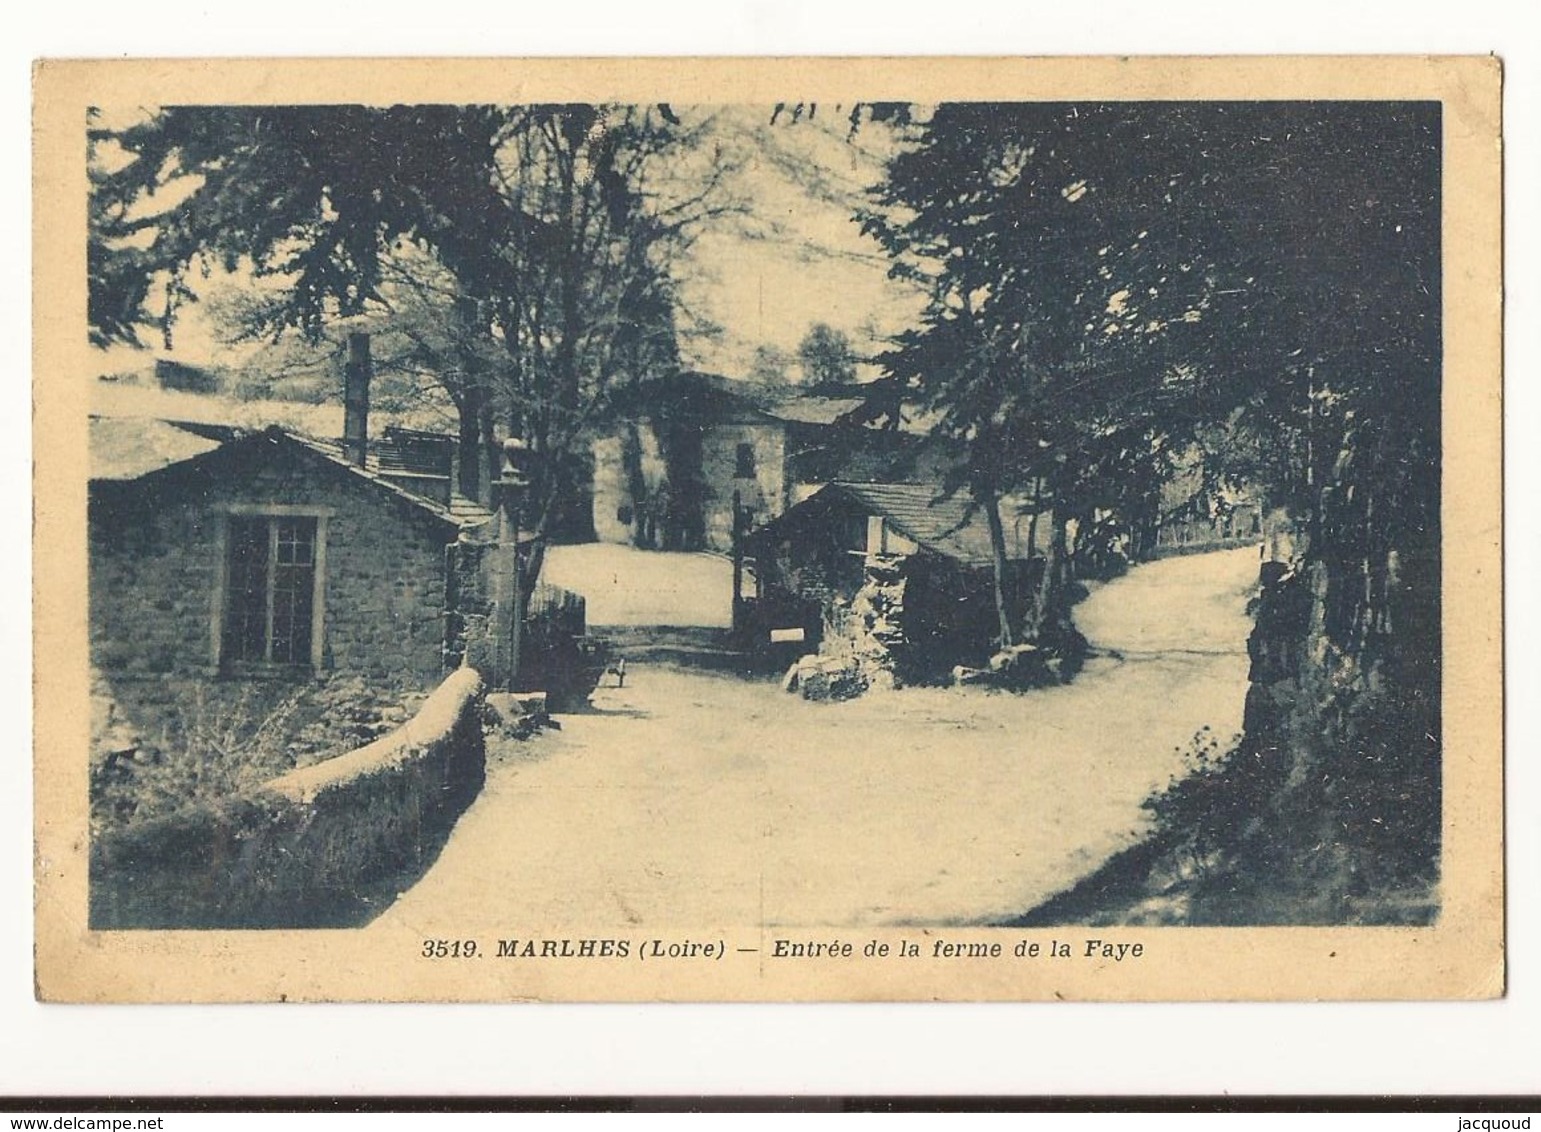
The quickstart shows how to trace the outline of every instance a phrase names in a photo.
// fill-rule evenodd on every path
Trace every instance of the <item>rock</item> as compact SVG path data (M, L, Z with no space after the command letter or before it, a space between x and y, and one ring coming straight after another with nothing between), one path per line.
M868 682L859 668L849 660L836 657L808 657L798 663L797 670L797 686L804 699L816 701L835 701L853 699L867 690Z
M542 728L558 728L548 713L546 693L540 692L494 692L487 695L484 702L487 726L515 739L526 739Z
M952 684L960 686L986 684L992 683L993 673L987 669L977 669L959 665L952 668Z
M893 671L883 668L865 674L867 692L877 691L882 692L894 691L900 686L898 679Z
M1003 672L1026 663L1031 663L1041 650L1034 644L1023 644L1008 647L994 654L988 664L992 671Z
M782 691L789 693L798 691L805 667L811 670L811 666L820 659L815 654L808 654L801 657L789 667L782 681Z
M481 706L482 723L485 729L494 730L502 727L505 721L503 714L485 697Z
M979 685L1010 690L1022 690L1047 686L1064 682L1065 661L1030 643L999 651L991 657L987 668L977 669L959 665L952 669L952 684L957 685Z
M526 692L513 694L515 703L522 714L539 716L547 714L549 709L547 692Z
M547 708L547 700L545 692L493 692L486 695L486 704L507 719L513 719L521 716L546 714Z
M1061 682L1057 671L1051 670L1049 654L1035 645L1025 644L1004 649L992 656L989 669L996 686L1015 690L1042 687Z

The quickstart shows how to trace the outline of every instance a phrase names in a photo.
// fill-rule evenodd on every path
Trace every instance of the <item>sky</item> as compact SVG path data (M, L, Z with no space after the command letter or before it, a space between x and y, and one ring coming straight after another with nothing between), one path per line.
M735 377L747 371L756 345L769 345L792 354L811 325L821 321L848 334L859 356L868 357L882 348L884 338L905 328L920 313L924 301L914 290L887 277L888 262L876 241L862 234L852 214L868 201L865 191L882 180L884 158L898 144L886 126L866 122L852 138L843 107L820 107L812 118L771 123L772 107L724 107L715 113L723 131L736 141L745 164L729 188L743 193L751 211L742 224L719 226L699 239L682 282L688 306L698 303L725 329L723 342L686 342L686 352L697 367Z

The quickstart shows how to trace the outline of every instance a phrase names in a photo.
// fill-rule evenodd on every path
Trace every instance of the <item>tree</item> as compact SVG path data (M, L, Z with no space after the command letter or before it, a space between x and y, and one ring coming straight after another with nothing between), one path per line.
M1438 838L1440 391L1439 110L1427 104L1139 104L940 107L893 162L864 223L888 246L896 270L929 286L933 300L922 326L900 338L884 360L888 379L965 453L947 489L966 489L988 518L1007 492L1026 490L1052 506L1055 537L1023 629L1030 639L1057 630L1064 523L1101 507L1135 512L1178 452L1202 450L1208 482L1246 481L1301 531L1282 576L1304 611L1289 624L1289 686L1257 701L1235 768L1268 767L1270 788L1248 797L1244 813L1225 813L1237 855L1273 872L1292 859L1299 890L1349 888L1375 876L1427 874ZM1012 636L1003 601L1001 638Z
M605 417L613 385L677 363L670 260L704 218L719 208L724 165L712 162L693 179L670 175L671 164L699 143L706 126L687 127L666 106L173 107L122 131L93 133L93 145L116 148L115 161L93 165L91 312L94 340L129 340L140 323L174 320L177 303L192 296L187 273L212 266L249 273L273 286L244 312L244 334L276 337L291 329L318 343L331 327L393 334L396 360L440 384L459 416L462 486L469 495L487 497L499 433L521 436L538 457L528 521L543 536L585 474L586 437ZM159 315L147 308L155 281L164 280L169 301Z
M849 337L842 331L821 322L812 325L801 341L797 350L804 384L811 386L828 385L835 386L853 383L856 377L855 358Z
M651 185L697 138L657 108L574 106L530 107L502 153L497 176L513 211L530 218L528 238L505 247L496 271L468 271L451 264L460 280L470 279L502 353L494 370L491 416L527 442L536 458L527 524L537 537L531 569L537 573L547 531L563 503L587 477L587 442L596 427L608 421L618 390L678 365L670 262L702 221L727 205L717 198L724 168L713 163L700 181L664 196Z
M248 273L271 288L247 310L246 334L275 337L293 329L315 343L329 323L362 319L381 310L391 257L410 244L465 269L490 259L490 249L515 240L524 220L505 206L493 178L498 148L518 113L491 107L171 107L120 131L93 133L93 144L114 150L114 168L94 163L91 244L90 315L94 341L135 341L138 326L158 319L168 336L180 303L195 297L188 273L214 268ZM158 313L145 305L154 282L162 280L167 301Z
M752 358L749 376L751 380L768 385L782 385L787 383L789 368L793 359L787 352L776 346L762 343L755 348Z
M1290 861L1297 896L1351 902L1363 895L1431 884L1438 871L1441 818L1441 549L1440 112L1437 105L1381 103L1298 109L1288 131L1257 130L1253 161L1235 171L1234 185L1251 195L1262 180L1279 209L1243 209L1240 190L1231 201L1229 224L1251 251L1246 272L1258 281L1240 309L1252 332L1232 345L1239 371L1250 371L1226 448L1211 463L1237 468L1260 484L1300 533L1284 576L1264 597L1298 602L1305 616L1273 634L1290 659L1275 711L1253 711L1234 766L1266 767L1263 821L1235 853L1242 866L1261 872L1266 861Z
M883 360L891 383L964 454L946 491L964 490L987 521L995 556L1000 642L1016 640L1000 509L1005 495L1026 491L1052 511L1053 536L1022 628L1027 638L1047 645L1072 644L1066 594L1069 524L1079 507L1073 491L1087 463L1103 457L1153 460L1182 433L1183 421L1168 410L1181 384L1203 384L1203 375L1176 367L1183 343L1206 317L1219 285L1212 265L1197 254L1175 255L1192 223L1181 210L1160 207L1173 188L1175 155L1149 154L1139 141L1155 113L1113 107L970 105L939 106L912 146L895 156L863 224L894 257L894 271L926 286L932 298L921 328L902 336ZM1161 428L1150 423L1166 410Z
M114 170L96 166L92 201L104 221L94 234L94 250L103 261L111 261L127 241L146 241L141 254L124 262L140 271L94 276L92 328L105 339L132 340L132 324L156 318L143 305L156 271L177 281L196 265L218 264L231 271L247 266L256 276L286 279L286 302L272 305L273 331L292 327L314 335L326 318L359 316L378 295L383 261L398 240L433 246L453 240L468 217L480 218L483 228L514 222L501 208L489 173L508 112L488 107L278 107L174 107L119 131L94 131L97 146L110 142L121 156ZM130 320L111 320L114 309L133 312ZM175 302L160 317L175 316Z

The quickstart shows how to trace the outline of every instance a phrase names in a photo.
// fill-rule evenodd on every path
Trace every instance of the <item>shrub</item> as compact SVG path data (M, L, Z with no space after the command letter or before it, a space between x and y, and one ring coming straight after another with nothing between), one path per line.
M1168 784L1145 799L1141 807L1151 816L1157 835L1167 840L1199 873L1210 869L1218 856L1233 848L1258 815L1266 791L1277 775L1256 752L1251 753L1239 738L1224 746L1207 725L1195 734L1183 756L1184 770L1170 778Z
M197 680L177 685L163 703L128 687L121 688L123 716L138 731L139 742L130 755L96 765L91 780L91 820L95 830L152 819L195 803L219 801L302 766L360 747L387 733L407 720L421 694L393 688L377 689L357 676L339 676L312 682Z

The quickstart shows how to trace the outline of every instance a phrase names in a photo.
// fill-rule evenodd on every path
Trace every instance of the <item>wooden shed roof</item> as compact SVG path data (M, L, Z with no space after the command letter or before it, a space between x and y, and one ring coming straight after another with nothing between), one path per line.
M817 514L842 503L874 516L881 516L892 528L926 550L970 566L988 566L993 559L987 523L963 492L947 496L937 485L905 483L857 483L840 481L830 483L756 532L755 538L775 538L791 535L802 522L813 520Z

